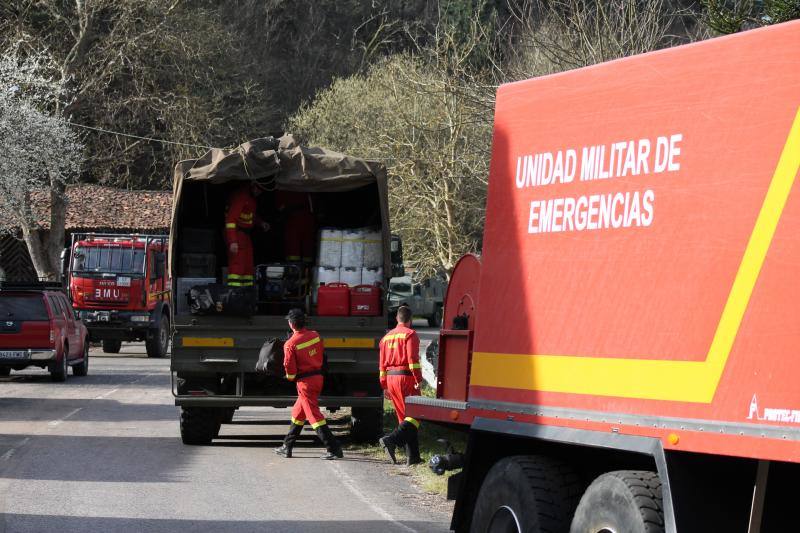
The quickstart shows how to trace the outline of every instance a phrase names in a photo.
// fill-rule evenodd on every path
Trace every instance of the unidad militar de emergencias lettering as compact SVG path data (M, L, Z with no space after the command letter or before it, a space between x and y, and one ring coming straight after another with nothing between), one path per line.
M583 147L579 149L570 149L519 155L516 164L515 186L520 189L572 183L576 177L582 182L680 171L679 159L683 135L679 133L668 136L658 136L652 141L646 138ZM608 193L531 200L528 220L528 233L540 233L594 230L650 226L654 219L655 192L648 188L634 191L613 191Z

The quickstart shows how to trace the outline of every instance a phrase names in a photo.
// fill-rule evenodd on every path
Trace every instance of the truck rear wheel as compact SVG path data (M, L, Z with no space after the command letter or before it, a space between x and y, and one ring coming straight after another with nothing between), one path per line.
M0 367L0 377L6 377L10 375L11 369L12 368L6 367Z
M471 529L471 533L535 533L566 532L579 497L581 487L578 475L566 463L542 456L513 456L502 459L492 467L483 482L474 507Z
M180 430L183 443L189 445L208 445L218 433L220 428L220 416L216 409L199 407L182 407L180 418Z
M572 522L570 533L602 533L623 531L633 533L664 533L664 525L661 483L658 473L647 471L616 471L601 475L589 486L581 499Z
M109 339L103 339L102 342L103 353L119 353L121 349L121 340Z
M169 319L165 314L159 322L159 325L151 335L148 335L146 342L146 350L148 357L156 357L160 358L166 356L169 342Z
M442 307L437 307L434 312L434 314L427 318L429 327L440 327L442 322Z
M383 430L383 411L382 407L353 407L351 411L351 438L354 443L374 443L382 436Z

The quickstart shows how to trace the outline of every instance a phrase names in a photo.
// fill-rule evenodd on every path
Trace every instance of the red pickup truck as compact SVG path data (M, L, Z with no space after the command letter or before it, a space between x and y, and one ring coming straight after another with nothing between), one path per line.
M30 366L48 368L53 381L62 382L66 380L69 365L74 376L86 376L88 372L89 358L88 330L76 316L59 283L18 283L0 282L0 376L8 376L11 370L21 370Z

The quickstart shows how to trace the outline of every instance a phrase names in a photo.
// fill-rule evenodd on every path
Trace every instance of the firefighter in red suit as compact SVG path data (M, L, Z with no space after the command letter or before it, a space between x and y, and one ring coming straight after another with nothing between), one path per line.
M296 262L313 263L315 253L316 223L313 212L310 195L306 193L278 190L275 194L275 203L277 210L284 222L284 239L285 259L289 262Z
M402 305L397 312L397 327L388 332L380 341L380 383L394 406L399 425L392 433L379 440L392 461L396 464L395 448L405 445L407 466L421 462L418 441L419 421L405 415L405 397L419 395L419 388L422 380L419 350L420 341L416 332L411 328L412 318L411 309Z
M262 189L255 181L238 186L228 198L225 221L225 236L228 253L228 274L226 282L229 286L254 286L254 265L252 241L249 233L255 225L265 231L269 230L269 225L259 219L256 213L256 199L262 193Z
M299 309L292 309L286 317L293 334L284 345L284 365L287 380L296 382L298 397L291 411L291 426L282 446L276 449L276 453L288 458L292 457L292 449L307 420L314 429L328 452L321 459L331 460L344 457L340 445L327 424L318 404L318 399L323 387L323 355L324 351L322 339L316 331L305 329L305 314Z

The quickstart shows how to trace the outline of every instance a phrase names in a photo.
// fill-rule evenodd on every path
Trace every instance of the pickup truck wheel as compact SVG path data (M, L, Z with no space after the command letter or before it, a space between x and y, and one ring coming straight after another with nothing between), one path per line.
M161 358L166 356L169 342L169 319L165 314L159 322L159 327L146 339L146 350L148 357L154 357Z
M89 348L88 339L84 340L83 361L75 365L73 365L72 370L74 376L82 377L87 376L88 372L89 362Z
M571 533L602 533L619 532L642 533L664 533L664 524L661 482L657 473L648 471L616 471L601 475L587 488L576 510L570 529Z
M208 445L219 432L220 424L220 419L219 414L214 408L192 407L183 407L181 411L180 420L180 430L183 443L189 445Z
M68 346L64 344L61 360L56 361L51 364L49 371L53 382L62 382L66 381L68 370L68 363L67 359L68 355Z
M513 456L502 459L491 468L481 486L474 508L470 532L475 533L538 533L567 531L581 491L578 475L567 464L548 457L538 456Z
M104 339L102 342L103 353L119 353L121 349L121 340L108 339Z
M375 408L353 407L351 411L351 438L354 443L374 443L383 435L383 409L380 407Z
M11 369L12 368L6 367L0 367L0 377L6 377L10 375Z

